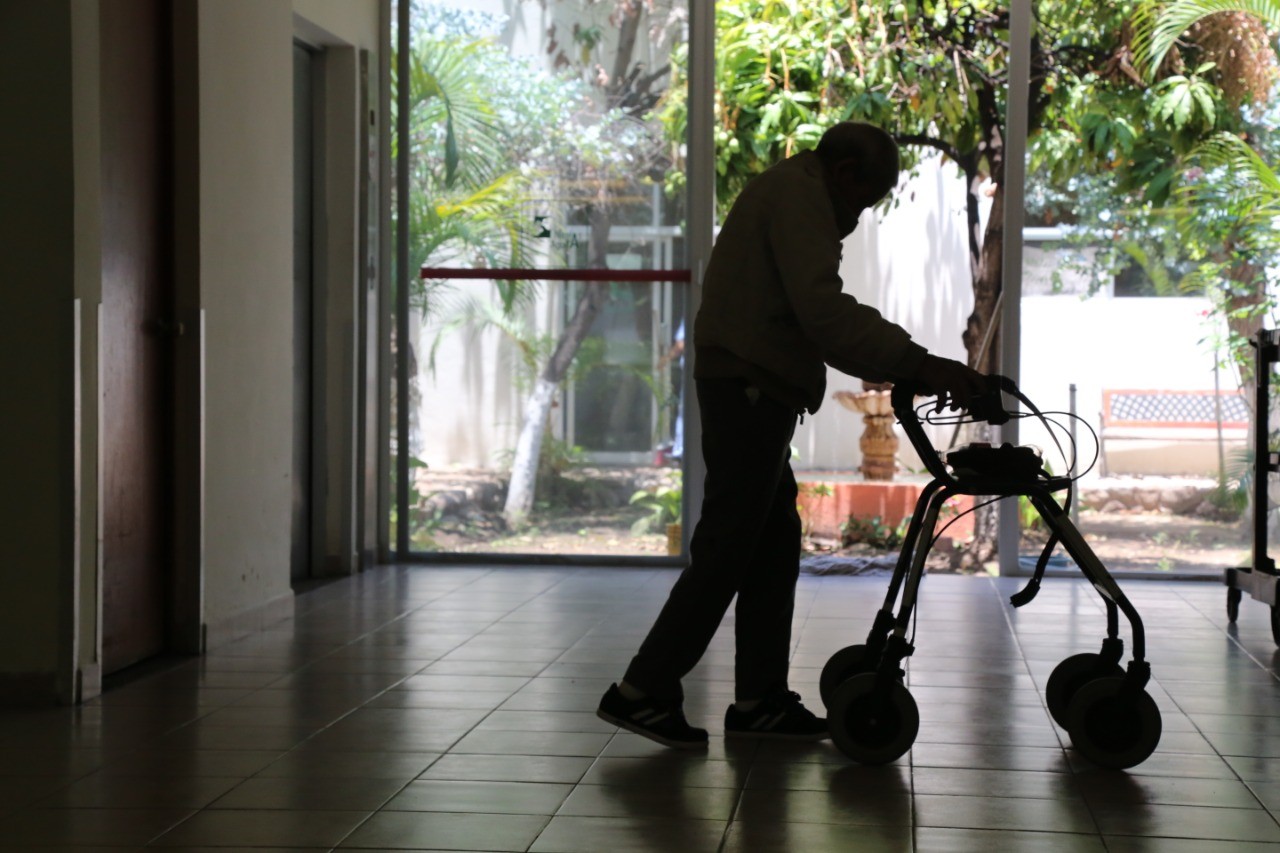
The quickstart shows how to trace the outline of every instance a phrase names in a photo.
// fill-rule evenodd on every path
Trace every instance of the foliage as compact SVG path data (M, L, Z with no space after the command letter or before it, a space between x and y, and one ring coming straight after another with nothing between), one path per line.
M432 367L443 336L465 329L496 329L514 346L524 389L532 388L539 377L556 386L597 362L603 343L565 338L590 327L590 322L568 322L559 338L535 333L529 308L539 293L536 282L495 281L496 302L461 298L448 280L420 281L412 273L422 266L528 267L578 264L581 257L552 258L554 251L574 249L543 238L571 224L592 226L592 240L601 243L595 223L617 187L629 187L652 171L653 148L644 115L653 102L615 96L647 91L665 71L628 79L628 86L608 85L608 97L567 59L554 74L540 66L541 58L515 59L497 39L506 21L503 16L457 10L437 3L413 4L414 36L409 78L411 110L411 259L405 274L415 305L437 322L429 363ZM541 412L522 424L521 453L552 452L556 440L540 437L546 418ZM521 461L513 454L512 493L531 494L535 470L546 470L548 459ZM575 40L589 57L597 45L588 32L575 30ZM556 203L551 217L535 217L534 207L549 201ZM526 429L540 433L526 440ZM554 26L546 36L554 43Z
M1206 340L1236 366L1244 382L1250 374L1249 339L1273 308L1274 274L1263 262L1280 248L1272 222L1279 208L1275 173L1265 164L1279 153L1275 99L1266 97L1276 77L1276 58L1263 24L1274 21L1275 3L1178 0L1168 4L1143 3L1136 8L1134 34L1129 47L1133 70L1082 104L1081 121L1040 137L1033 151L1033 174L1042 189L1029 194L1029 209L1044 222L1069 226L1068 243L1077 249L1076 266L1088 272L1095 288L1138 276L1146 293L1162 294L1200 293L1211 298L1215 317L1225 320L1225 336L1213 331ZM1255 20L1239 11L1272 6L1271 17ZM1130 129L1125 119L1136 105L1145 124ZM1056 145L1063 150L1037 161L1035 156ZM1063 156L1079 140L1079 157Z
M679 472L676 472L676 481L671 485L663 485L651 490L638 490L631 496L630 503L648 510L649 514L636 521L631 528L632 534L637 536L644 535L654 530L662 530L667 525L681 520L682 504L682 484Z
M542 451L539 456L538 475L539 479L562 478L568 471L583 464L586 458L584 448L555 437L549 433L544 433Z
M1212 58L1227 63L1226 86L1241 86L1232 99L1238 104L1248 95L1256 99L1266 98L1269 89L1268 70L1274 72L1274 61L1266 27L1280 30L1280 3L1275 0L1175 0L1166 4L1150 2L1142 5L1135 16L1134 51L1138 68L1150 79L1169 63L1171 51L1182 37L1190 31L1194 40L1201 43Z
M864 518L851 514L840 526L842 548L852 544L861 543L877 548L888 550L896 549L901 545L909 523L909 518L902 519L898 525L892 527L884 523L880 516Z
M817 483L807 482L798 484L798 495L802 497L809 496L821 500L834 494L832 487L826 483ZM807 542L811 534L812 524L810 510L804 502L797 501L797 509L802 521L802 530L801 534L802 542ZM798 458L798 453L793 451L793 458Z
M427 503L437 492L423 493L418 486L417 479L413 472L417 469L427 469L427 463L416 457L410 456L409 463L410 470L409 495L409 538L414 550L432 550L437 546L433 535L439 527L442 519L442 511L438 508L428 508ZM390 519L392 538L399 522L398 509L393 501L390 512ZM391 494L395 493L396 468L392 465L391 474Z
M413 51L410 62L411 166L411 272L423 266L530 267L546 247L536 242L539 232L529 212L532 198L560 195L592 198L592 181L609 181L641 169L647 144L644 124L618 109L601 109L589 85L571 73L550 74L529 59L512 56L497 39L505 20L503 16L460 10L436 4L414 4ZM530 282L495 282L504 310L511 311L537 294ZM410 275L415 301L424 312L451 286L443 281L420 282Z
M500 302L466 295L444 294L439 301L440 325L429 351L428 369L434 371L439 348L450 335L460 333L475 335L485 332L497 332L510 347L517 359L513 374L517 390L526 391L530 389L542 366L554 350L558 339L552 334L538 332L528 314L513 312ZM601 336L590 336L584 340L566 378L570 381L578 381L604 363L605 341Z
M536 477L539 483L546 483L561 478L570 471L584 464L587 458L585 448L557 438L549 431L544 431L542 438L542 444L537 466ZM498 463L504 467L510 467L514 453L513 449L507 449L497 453Z

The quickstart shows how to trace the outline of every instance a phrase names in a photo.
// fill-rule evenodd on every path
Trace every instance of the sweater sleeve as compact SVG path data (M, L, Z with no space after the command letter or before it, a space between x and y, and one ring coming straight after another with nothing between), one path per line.
M875 308L862 304L844 291L839 272L841 240L829 209L816 204L802 192L787 191L780 196L768 226L770 246L790 306L805 336L819 348L828 364L845 373L871 380L901 380L912 375L926 356L926 350L912 341L909 334L901 327L885 319Z

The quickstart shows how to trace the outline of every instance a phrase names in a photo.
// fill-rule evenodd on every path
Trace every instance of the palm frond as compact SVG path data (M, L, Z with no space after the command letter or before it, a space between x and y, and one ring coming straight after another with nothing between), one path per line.
M1270 233L1280 212L1280 175L1262 159L1260 155L1242 139L1230 133L1220 133L1212 136L1193 151L1192 158L1208 175L1204 182L1187 184L1182 191L1189 206L1210 202L1217 205L1225 215L1236 218L1243 224L1256 226Z
M1254 16L1271 28L1280 28L1280 0L1179 0L1166 4L1152 1L1141 5L1135 14L1133 48L1135 63L1144 76L1151 79L1179 37L1196 23L1212 15L1224 12L1241 12Z
M450 334L469 328L476 334L494 330L511 344L526 371L536 372L539 362L539 354L534 334L525 319L489 300L472 296L466 296L444 307L439 332L435 336L429 351L428 368L434 374L439 348Z

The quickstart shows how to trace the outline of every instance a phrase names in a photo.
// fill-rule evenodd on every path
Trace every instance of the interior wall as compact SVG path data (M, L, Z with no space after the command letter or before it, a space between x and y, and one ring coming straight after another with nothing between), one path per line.
M322 567L344 572L352 569L355 296L358 276L358 75L357 48L377 49L378 0L201 0L199 10L200 283L206 325L205 570L204 607L208 646L288 614L293 604L289 575L292 373L292 41L298 35L335 50L325 72L325 87L338 95L325 103L325 219L319 223L324 317L317 332L322 337L325 402L318 412L326 438L322 461L327 483L317 495L325 545Z
M0 491L0 533L10 550L0 569L0 702L51 701L61 652L60 637L67 630L65 603L71 600L76 538L75 398L75 197L73 152L72 19L70 3L0 0L0 112L11 124L0 137L0 311L6 327L0 337L0 382L6 401L0 423L0 467L5 485Z
M100 484L102 415L99 355L102 293L102 242L100 97L99 2L72 3L72 92L75 201L74 225L75 289L77 300L77 380L75 384L76 421L73 454L77 474L75 555L70 577L60 593L65 629L60 642L60 670L59 699L64 702L84 701L101 692L101 571L102 489Z
M299 9L349 48L333 68L351 81L345 118L333 132L349 175L335 182L331 204L343 206L335 217L349 261L330 270L354 298L358 268L358 141L363 119L357 109L358 48L377 52L381 0L187 0L175 5L175 27L193 36L182 48L179 115L194 114L177 128L183 171L177 175L179 311L196 354L184 404L200 422L199 435L179 448L194 463L185 472L196 519L189 549L197 591L183 619L204 628L204 637L182 638L181 649L197 651L292 612L288 565L290 469L292 249L291 47ZM0 111L19 132L0 133L0 278L0 314L9 324L0 340L0 385L15 402L0 421L0 520L14 553L0 567L0 705L75 701L95 694L100 602L98 460L98 321L101 274L97 0L0 1ZM351 311L332 315L349 361L355 344Z
M357 446L359 378L358 326L361 299L369 272L361 261L360 205L361 143L366 121L361 102L360 50L378 56L378 0L293 0L294 35L320 52L323 98L317 134L324 148L317 161L321 172L316 194L322 216L317 223L316 293L314 334L318 345L315 356L314 461L313 571L319 575L339 575L358 570L357 523L359 450Z
M292 372L292 10L290 0L202 0L199 5L200 282L206 326L206 454L204 610L208 645L215 646L226 636L286 613L292 599L289 577Z
M339 43L376 52L379 46L378 29L378 12L379 0L293 0L292 6L296 15L311 26L318 27Z

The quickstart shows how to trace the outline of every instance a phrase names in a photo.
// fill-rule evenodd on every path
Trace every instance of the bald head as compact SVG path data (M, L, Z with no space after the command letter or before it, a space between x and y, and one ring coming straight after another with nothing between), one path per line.
M828 129L821 138L816 150L829 175L836 179L842 192L859 185L863 190L858 195L877 201L885 196L897 185L899 168L898 148L892 137L882 129L873 125L859 122L841 122Z

